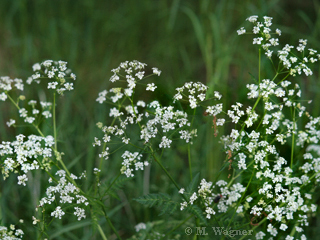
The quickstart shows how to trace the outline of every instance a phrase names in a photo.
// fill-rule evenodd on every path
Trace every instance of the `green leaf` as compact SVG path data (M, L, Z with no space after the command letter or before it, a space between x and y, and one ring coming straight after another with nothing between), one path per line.
M120 199L117 194L117 190L119 190L123 187L126 182L131 180L131 178L126 177L122 176L124 177L120 177L113 182L113 179L107 182L107 184L104 184L104 188L108 189L109 190L104 193L107 194L112 197L119 200ZM112 185L109 189L110 184L112 184Z
M116 180L111 188L111 189L116 190L120 190L124 185L127 181L131 181L133 179L123 176L121 177L120 177Z
M185 208L188 212L193 214L200 219L200 221L204 223L206 226L207 224L207 220L204 216L200 207L196 205L192 205L188 204L189 205Z
M133 199L136 201L142 204L148 206L146 207L151 207L156 206L161 208L161 211L159 215L162 215L166 213L171 214L178 208L179 204L179 203L172 201L169 195L162 193L158 193L160 194L151 194L145 195L139 198Z
M191 182L186 189L186 197L189 198L190 198L190 197L193 193L194 192L196 191L199 181L199 179L200 173L197 173L193 178Z

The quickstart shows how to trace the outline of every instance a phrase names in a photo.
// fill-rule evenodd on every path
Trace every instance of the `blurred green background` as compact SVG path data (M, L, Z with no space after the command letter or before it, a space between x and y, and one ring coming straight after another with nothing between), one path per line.
M164 0L99 1L87 0L0 0L0 76L25 79L32 74L32 64L48 59L64 60L77 76L74 92L60 99L58 103L64 106L58 109L59 119L61 147L70 160L69 166L75 174L87 169L88 173L95 165L97 150L91 148L93 137L98 135L99 131L95 126L96 122L106 119L107 109L95 102L98 93L109 86L110 70L118 66L120 62L135 59L162 70L161 78L157 78L158 89L156 98L164 104L170 104L175 89L187 81L200 81L210 86L212 91L217 90L223 94L224 103L228 106L236 100L240 102L246 98L245 85L251 82L250 74L257 74L257 49L252 44L252 36L238 36L236 30L245 25L249 31L252 26L244 21L249 15L273 16L274 29L279 28L283 31L279 43L296 45L299 38L307 38L309 48L320 49L320 1L280 0L256 1L240 0L200 1ZM210 123L199 122L198 142L194 147L202 150L193 152L195 171L201 171L203 177L213 181L224 158L218 140L214 138ZM36 198L22 187L15 190L10 187L16 184L16 178L11 178L1 182L1 219L3 223L10 223L32 215ZM142 177L137 177L136 182L127 184L124 198L129 200L134 212L127 218L128 210L118 209L115 225L125 234L131 234L136 223L154 220L152 209L148 211L129 199L142 195ZM305 99L314 99L311 112L316 115L320 114L319 64L315 64L314 75L306 79L301 78ZM0 140L11 140L16 132L4 126L13 112L6 105L0 104ZM186 155L172 151L167 157L176 159L168 163L167 168L186 169ZM163 175L155 170L155 178L151 182L150 192L158 192L171 187L157 185L157 181L163 181ZM187 173L178 170L175 177L181 182L187 184L188 180ZM59 239L77 239L78 232L65 235L55 232ZM117 175L119 165L107 162L109 171L115 173L110 178ZM267 68L263 70L266 77L272 77L271 69ZM82 236L91 236L91 230ZM77 226L78 231L85 231ZM124 221L130 222L123 226ZM58 224L55 229L61 229ZM88 179L92 178L89 172Z

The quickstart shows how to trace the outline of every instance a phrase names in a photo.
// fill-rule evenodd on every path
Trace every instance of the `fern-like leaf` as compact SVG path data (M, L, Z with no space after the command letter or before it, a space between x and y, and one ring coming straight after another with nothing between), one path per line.
M145 195L141 197L134 199L136 201L142 204L148 206L146 207L151 207L156 206L161 208L161 211L159 215L162 215L166 213L171 214L178 208L179 204L179 203L172 201L169 195L162 193L158 193L160 194L151 194Z
M193 178L192 180L186 189L186 194L187 198L191 198L189 197L194 193L192 192L196 191L199 181L199 179L200 173L197 173Z
M196 205L191 205L189 204L186 208L186 209L188 212L193 214L201 220L199 221L202 221L206 226L207 224L207 220L204 216L202 212L200 207Z
M123 176L121 177L119 177L114 183L111 188L111 189L116 190L120 190L124 185L127 181L131 181L133 179Z
M105 184L105 188L108 189L108 190L103 193L108 195L114 198L119 199L119 197L117 195L117 190L120 190L124 185L127 181L131 180L131 178L124 177L120 177L113 182L113 180L109 181ZM110 184L112 184L112 185L110 188Z

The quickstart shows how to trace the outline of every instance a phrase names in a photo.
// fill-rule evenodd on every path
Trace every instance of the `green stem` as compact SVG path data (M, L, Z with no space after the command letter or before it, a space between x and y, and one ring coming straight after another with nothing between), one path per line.
M258 104L262 97L263 96L259 96L256 101L251 111L251 113L253 113ZM242 132L244 129L246 124L244 123L246 122L244 122L240 131L240 133L238 137L239 138L240 137ZM248 118L246 119L249 119L249 115Z
M56 122L55 105L55 94L54 92L53 109L53 118L54 132L55 146L53 150L54 150L55 154L59 153L58 152L57 149L57 145L56 134L57 136L56 127ZM70 173L65 165L62 160L60 155L60 158L58 160L61 164L63 168L67 173L70 177ZM21 109L17 104L11 97L7 92L6 94L9 99L15 106L19 111ZM32 125L43 138L44 136L44 135L37 125L33 123L32 124ZM75 184L74 180L70 181Z
M199 218L195 218L196 227L199 228L200 226L200 222ZM199 239L201 238L198 238L198 234L196 233L194 236L193 240L194 238L194 240Z
M253 169L251 177L246 187L245 191L244 191L240 200L241 201L238 201L237 205L233 214L230 221L229 222L228 227L227 225L227 229L228 229L234 217L237 210L245 195L245 193L246 193L251 182L254 175L254 171Z
M289 72L284 78L280 80L277 84L278 85L287 78L290 74Z
M113 225L110 219L107 215L105 211L104 207L102 207L103 212L106 219L109 225L114 232L118 238L120 240L121 240L121 238L119 234Z
M195 216L193 215L191 215L175 227L169 231L169 232L164 235L167 236L168 236L174 231L180 227L190 219Z
M266 217L262 219L258 224L254 226L251 230L253 230L253 231L257 228L263 223L267 220L270 220ZM281 208L288 203L283 202L285 203L281 203L279 207L280 208ZM248 236L244 235L238 240L241 240L247 237ZM295 227L294 228L295 230ZM291 233L292 235L292 232Z
M56 123L56 110L55 112L56 106L55 107L56 103L55 105L56 96L54 91L53 98L53 125L55 145L55 151L57 151L57 138Z
M192 166L191 157L190 144L188 144L188 155L189 169L190 176L191 182L193 178L192 175Z
M56 155L58 162L60 162L60 163L62 167L66 172L69 177L70 175L70 173L65 165L59 152L58 153L57 142L57 135L56 118L56 94L54 91L53 96L53 131L55 144L54 149L54 151ZM75 184L75 182L73 181L71 182Z
M259 83L260 85L261 77L261 48L259 48L259 71L258 75Z
M100 234L103 240L107 240L107 238L104 233L100 225L101 224L97 224L97 227Z
M117 176L111 183L109 186L104 192L102 196L103 197L109 190L119 177L120 177L121 173L119 172Z
M247 170L243 170L241 171L235 176L231 179L227 186L228 187L230 187L234 180L238 178L240 176L241 176L244 171L245 171ZM248 169L253 163L254 165L255 161L254 159L253 161L250 161L252 162L248 164L247 167Z
M172 182L179 191L180 189L180 187L179 186L172 177L166 169L162 164L157 158L154 153L152 149L149 149L152 151L152 155L154 159L159 165L163 170Z
M97 168L101 170L102 169L103 161L103 156L101 156L99 164L99 168ZM94 196L96 196L98 189L98 184L96 184L95 187L94 192ZM100 173L99 170L96 176L96 177L98 180L98 182L100 177ZM105 151L107 143L105 142L103 146L103 152Z
M18 110L20 110L20 108L17 104L5 90L5 93L11 102L15 105Z
M15 107L19 110L21 109L17 104L11 97L7 92L6 94L7 96L12 103L12 105L13 103ZM35 128L39 134L43 137L44 137L44 135L37 125L36 126L33 122L32 124L34 128L35 126Z
M295 124L296 126L295 117L295 106L293 109L293 125L292 134L291 153L291 158L290 167L292 170L293 162L294 154L295 138Z
M193 178L192 173L192 168L191 155L190 144L188 144L188 156L189 168L190 176L191 182ZM196 107L193 112L193 117L192 117L190 129L192 128L195 116L196 111Z
M266 217L263 219L256 225L252 228L249 230L253 230L253 231L257 228L263 223L267 220L268 220ZM247 237L248 236L244 235L238 240L247 239Z
M103 166L104 161L104 157L102 155L99 161L99 169L101 170ZM120 172L114 181L113 181L109 187L104 193L102 196L104 196L106 193L111 187L118 178L120 176ZM107 142L105 142L103 146L103 148L102 152L104 152L106 150L107 146ZM96 185L95 188L94 192L94 196L96 196L98 189L98 185ZM122 105L125 100L125 97L120 104L118 106L118 110L120 110ZM113 126L116 120L116 118L113 118L112 122L110 126ZM98 172L97 175L97 179L101 178L100 177L100 172Z
M71 175L64 163L61 157L58 161L59 161L62 167L66 172L69 177ZM74 184L75 184L75 181L74 180L70 181Z
M300 224L297 222L292 229L292 231L290 233L291 238L293 235L294 237L294 235L296 231L296 226L297 226Z
M258 77L259 83L260 85L261 75L261 48L259 48L259 68ZM251 111L252 114L258 104L261 98L262 98L260 94L259 95L259 96L256 101ZM246 124L244 122L240 131L240 134L244 129ZM240 138L241 133L239 136ZM248 115L248 117L247 120L249 117Z

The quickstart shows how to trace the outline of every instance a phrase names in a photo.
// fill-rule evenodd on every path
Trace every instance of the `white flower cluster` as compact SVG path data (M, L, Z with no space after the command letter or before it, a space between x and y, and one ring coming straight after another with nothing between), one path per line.
M143 100L134 101L132 93L138 82L144 78L144 68L146 64L135 61L130 62L126 61L117 68L112 70L114 74L109 81L114 82L121 81L122 76L121 72L124 71L126 75L127 88L111 88L109 91L105 90L99 93L98 102L102 103L109 99L114 103L118 103L118 107L114 107L110 109L109 116L115 118L111 126L105 126L101 123L96 124L101 128L104 133L102 139L95 137L93 146L101 146L101 142L110 143L112 137L121 141L121 144L132 145L131 139L138 135L143 142L142 150L147 152L147 146L151 146L152 142L156 144L157 148L170 148L173 140L173 134L179 134L179 138L184 140L188 143L192 143L192 139L198 135L196 129L189 130L190 124L187 113L179 110L175 110L173 106L162 107L157 100L147 104ZM121 172L128 177L134 176L134 170L143 170L144 166L149 165L147 161L141 162L142 154L137 152L133 153L126 150L122 156L123 160L122 165ZM110 153L109 146L106 146L102 153L98 157L108 160ZM196 83L192 85L200 91L204 92L207 88L202 84ZM124 105L124 98L120 104L119 102L124 96L130 100L130 105ZM152 91L157 87L152 83L147 85L147 90ZM160 71L156 68L153 68L153 74L160 75ZM108 92L115 94L109 97ZM162 138L159 144L157 137ZM139 133L136 128L137 124L139 127ZM204 99L205 95L201 95L201 99ZM219 97L218 92L215 96Z
M188 202L185 201L179 205L181 205L180 210L184 210L188 205L193 205L196 201L200 204L204 204L203 208L207 219L211 219L211 215L215 215L216 212L223 213L227 212L228 208L232 206L241 198L241 193L245 192L245 187L239 183L233 184L232 186L228 187L226 182L222 180L217 181L215 185L211 182L208 182L204 179L202 179L198 188L198 191L193 193L190 197ZM237 213L243 212L243 206L239 206ZM185 193L184 189L179 190L180 195ZM218 188L220 190L213 191Z
M291 89L287 87L292 83L286 80L281 82L280 86L265 78L260 84L248 84L247 87L250 91L248 94L248 98L262 98L264 103L264 115L260 116L249 106L246 110L247 117L244 121L247 128L252 127L254 122L260 122L260 125L264 127L266 135L275 136L276 142L285 143L287 138L292 136L292 133L296 134L296 124L288 119L284 119L285 117L283 110L286 107L290 108L294 107L297 114L296 119L309 115L305 112L306 108L297 102L297 98L301 97L301 91L298 84L293 85ZM238 151L245 146L250 153L254 151L257 146L258 148L257 140L260 133L240 131L232 128L230 135L226 138L223 139L225 143L231 151ZM243 104L237 103L231 106L234 110L228 110L228 115L234 123L238 123L241 117L245 115L244 111L239 109ZM307 139L312 139L312 143L317 143L316 135L314 131L310 131L300 131L297 145L301 146ZM314 129L313 125L318 122L309 116L311 122L305 127ZM247 136L252 140L243 142L237 141L240 135L243 137ZM278 129L284 128L281 133L277 133ZM307 133L311 133L313 135L307 138ZM265 146L267 144L263 142L258 144ZM227 142L231 140L232 144Z
M70 203L68 204L73 204L75 210L74 214L80 222L81 218L82 219L86 218L84 206L87 206L89 203L87 198L83 196L78 188L71 182L67 179L65 170L58 170L56 173L57 176L59 176L59 180L57 181L55 186L49 186L46 190L46 196L41 199L38 207L43 207L46 205L50 205L55 202L59 202L61 204ZM61 219L65 213L61 206L57 206L54 211L51 212L51 216L57 218ZM74 181L79 178L71 173L71 177ZM49 181L50 183L53 181L50 177ZM34 221L35 225L38 221Z
M293 84L286 79L279 84L267 79L263 79L260 84L251 84L246 87L249 89L248 98L253 98L262 99L262 115L258 115L251 107L246 108L247 120L241 122L244 127L240 129L231 129L231 133L226 137L222 137L230 164L237 166L239 170L247 171L249 165L253 165L254 169L250 168L250 171L256 171L255 177L258 183L264 183L257 187L257 191L258 195L251 205L245 203L245 208L250 210L250 214L254 216L266 215L267 219L276 221L269 225L266 232L260 231L257 239L263 239L264 235L278 236L279 230L284 231L289 227L291 221L297 222L296 231L301 232L303 226L308 226L308 216L316 211L317 207L312 201L312 192L308 192L309 187L305 189L307 185L312 186L320 181L320 158L316 157L311 153L315 147L309 149L310 152L303 153L303 163L299 168L295 168L289 163L293 160L287 158L285 154L281 155L280 147L287 142L291 143L293 135L295 140L293 148L305 147L306 144L318 144L320 137L320 118L315 118L309 115L306 111L306 107L302 106L298 98L301 98L301 91L298 84ZM244 113L240 108L243 105L236 103L228 113L229 117L232 118L232 122L239 124ZM302 128L297 122L304 117L308 120ZM256 129L252 129L254 121L259 123ZM287 107L290 111L284 111ZM293 117L292 111L296 112ZM249 125L247 122L252 118Z
M8 96L7 95L8 92L15 88L16 89L22 91L24 90L24 87L23 80L19 79L11 79L11 78L7 76L4 76L0 77L0 101L4 101L6 100Z
M198 106L198 103L204 101L206 97L206 92L208 88L209 87L200 82L186 82L183 87L176 88L177 92L174 96L174 101L181 100L185 100L189 102L190 106L190 108L194 109L195 108ZM188 99L189 100L184 99L184 97ZM186 91L186 92L184 91L185 89Z
M286 44L282 49L277 51L278 57L284 68L288 69L290 75L294 76L303 72L306 76L313 75L312 70L306 65L308 64L317 62L320 58L320 54L317 54L316 50L310 48L307 50L305 50L307 44L307 40L303 39L299 39L299 44L296 48L293 46ZM273 34L270 28L272 24L272 18L266 16L262 18L265 19L261 22L258 21L258 16L252 16L246 19L254 25L252 32L256 35L260 36L253 39L253 44L260 45L264 51L267 57L271 59L273 52L272 47L279 46L279 39L270 37L272 34L281 35L281 31L277 28ZM292 53L291 49L295 48L297 51L302 53L302 57L298 59L297 54ZM243 27L237 31L239 35L246 33L245 27Z
M39 64L39 63L34 64L33 67L34 74L25 81L29 84L33 82L40 83L42 79L50 79L46 88L55 90L58 94L63 95L64 92L73 90L73 82L68 82L68 80L76 80L76 75L70 71L67 67L67 62L63 61L47 60Z
M149 119L145 124L141 126L140 139L144 140L147 144L152 138L156 138L159 132L159 134L165 133L169 134L169 131L173 131L177 128L181 129L186 126L186 127L190 127L190 123L187 118L187 113L179 110L175 111L173 106L161 107L158 102L154 101L148 106L155 108L154 118L151 118L152 115L148 113ZM196 133L197 133L196 128L192 130L179 130L180 139L184 139L188 143L192 138L197 136ZM161 143L159 144L159 148L170 148L172 141L168 136L162 136Z
M19 111L19 116L24 119L24 122L32 124L36 119L37 118L43 117L46 118L51 118L52 116L51 110L52 106L52 103L50 102L46 102L40 101L40 103L41 109L36 108L37 102L36 100L30 100L27 104L31 106L31 109L29 111L25 108L20 108ZM15 124L15 120L10 120L7 124L9 127L14 124ZM41 116L40 114L41 111ZM31 111L31 115L30 113Z
M268 219L274 219L280 222L293 220L300 222L300 226L308 226L307 214L316 211L317 206L311 203L312 197L311 193L305 193L305 189L303 195L300 191L306 186L304 185L311 183L311 179L316 175L319 180L319 158L314 159L310 153L304 154L304 158L307 162L309 158L312 163L306 162L300 169L293 171L290 167L286 167L287 161L276 152L274 152L276 161L271 165L266 159L267 155L270 159L271 157L267 150L258 150L256 155L254 158L257 170L256 177L259 181L265 183L258 189L258 193L263 196L257 204L253 206L250 213L255 215L260 216L262 212L268 213ZM271 198L273 201L269 202Z
M145 222L140 222L134 227L136 232L139 234L131 236L131 239L138 239L145 235L147 236L147 239L158 240L163 239L167 236L163 233L160 233L154 230L154 226L155 224L154 222L150 222L144 223Z
M37 107L37 100L31 100L27 103L32 108L24 107L18 107L19 111L19 116L23 118L26 123L34 124L35 120L42 117L47 118L51 118L52 116L51 110L52 104L51 102L40 101L40 106L42 107ZM8 77L0 77L0 100L5 101L9 96L8 94L11 90L16 89L22 91L24 90L24 85L23 80L19 79L13 79L13 80ZM26 82L30 84L34 80L39 83L41 78L43 78L42 72L46 70L41 70L41 65L36 63L33 67L37 72L31 77ZM61 87L58 91L61 95L64 90L71 90L72 83L66 83L65 78L59 78L60 83L64 82L63 83L65 88ZM68 72L70 70L66 70L66 62L58 61L60 62L56 63L60 67L55 67L61 71ZM8 127L12 126L16 123L14 119L10 119L7 123ZM45 66L49 66L49 63L52 64L52 68L54 69L54 63L48 60L43 63ZM25 100L25 96L20 95L18 100ZM73 77L69 77L65 74L66 78L75 78L74 74L68 74ZM54 78L57 80L57 77ZM18 105L18 102L15 103Z
M146 229L146 224L142 222L138 224L135 226L136 233L137 232L138 232L143 229Z
M124 96L131 97L137 84L138 83L145 78L145 73L144 69L147 64L134 60L132 61L128 61L122 62L117 68L110 70L113 72L113 76L110 79L111 82L126 82L127 86L124 88L113 88L109 90L110 91L105 90L99 93L99 97L95 100L101 104L107 100L107 98L112 100L113 103L115 103ZM148 83L146 89L148 91L153 91L158 87L153 83ZM152 70L154 75L160 76L161 72L159 69L154 67ZM106 95L110 92L115 94L109 97ZM125 80L122 80L123 76L125 76Z
M11 223L9 230L8 228L4 226L0 226L0 239L5 240L19 240L23 238L24 232L20 229L16 229L15 225L12 225Z
M113 135L116 139L120 139L123 144L130 144L130 135L134 137L135 131L132 125L139 124L140 128L140 139L144 141L144 144L151 143L153 139L156 141L158 135L167 134L161 137L161 141L158 146L161 148L170 148L172 141L171 134L178 130L179 138L184 140L188 143L192 143L192 139L198 135L196 129L190 130L184 128L190 127L190 123L185 112L178 110L175 111L173 106L165 107L161 107L159 103L156 101L151 102L148 106L148 110L143 113L140 113L138 107L146 108L147 107L146 103L140 100L133 109L131 105L124 107L125 111L121 111L116 108L111 108L108 116L116 118L119 122L119 125L116 124L112 126L103 126L99 123L104 135L101 140L95 136L93 146L100 146L101 142L110 143ZM123 166L121 172L127 176L133 176L133 169L129 168L132 164L136 164L134 168L143 170L143 166L146 166L148 162L138 162L136 158L137 156L142 157L138 155L133 158L128 156L129 152L125 152L123 155L124 160L122 164ZM106 147L104 151L99 156L107 160L109 157L109 147Z
M122 155L123 160L122 164L123 166L120 171L121 171L121 173L126 175L128 177L132 177L134 176L133 172L134 170L136 171L140 169L140 170L144 170L144 166L148 166L149 164L149 162L148 161L142 162L140 161L142 156L143 155L138 153L140 152L136 152L132 153L128 151L125 151ZM134 169L133 169L129 167L134 167Z
M229 170L233 168L240 172L237 176L254 172L252 183L248 188L248 196L242 196L245 189L240 183L234 183L231 188L225 187L227 183L223 181L218 181L215 186L212 182L201 181L198 191L193 193L187 193L188 200L181 203L181 211L191 204L203 204L202 209L208 220L218 212L225 212L231 207L236 207L236 213L246 213L256 218L264 218L268 221L266 230L256 233L256 239L262 239L266 236L271 237L279 237L280 232L290 231L299 233L302 239L306 239L303 228L309 225L308 217L316 212L317 206L313 199L313 190L320 180L320 149L319 145L320 135L320 117L314 118L306 111L306 107L302 105L300 100L301 92L300 86L289 81L285 78L276 83L277 74L273 80L267 79L259 80L259 84L247 84L249 99L256 99L256 103L243 109L243 103L234 103L226 114L236 126L228 136L221 136L227 155ZM305 64L317 62L320 56L316 50L308 49L308 54L304 53L307 40L299 40L297 51L310 56L299 59L291 52L292 46L287 45L277 53L283 68L281 71L288 69L287 76L304 73L307 77L313 73ZM271 57L270 48L278 45L278 38L271 38L270 27L272 18L264 17L264 22L257 22L258 16L253 16L247 19L255 24L253 33L261 35L254 39L254 44L259 44L265 50L267 57ZM206 108L206 113L212 116L222 113L222 104L217 104ZM291 152L289 155L281 150L286 143L290 143ZM178 89L175 99L183 99ZM220 190L213 194L214 187L221 185ZM242 27L237 33L243 34L247 31ZM294 239L289 234L285 239ZM178 192L184 195L184 188ZM276 34L280 35L281 31L277 29ZM296 152L298 152L301 159L297 158ZM227 186L231 185L235 178Z
M18 184L25 186L28 179L26 174L30 171L41 168L48 170L50 167L50 159L49 159L52 155L52 151L51 146L55 145L54 144L54 138L51 136L44 137L33 135L29 135L27 141L24 140L25 136L21 134L16 136L16 140L12 142L4 141L0 144L0 157L6 156L1 167L2 173L5 180L8 177L10 172L17 173L19 174L18 179Z

